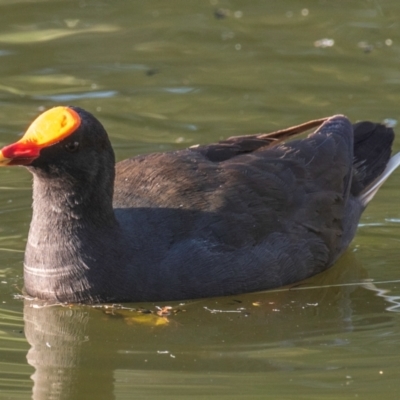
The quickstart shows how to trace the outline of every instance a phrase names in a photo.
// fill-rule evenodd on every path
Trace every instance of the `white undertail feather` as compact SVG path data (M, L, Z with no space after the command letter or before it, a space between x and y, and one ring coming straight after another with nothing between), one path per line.
M360 193L359 198L365 207L372 199L376 193L383 184L396 168L400 166L400 153L397 153L390 159L385 169L381 175L370 184Z

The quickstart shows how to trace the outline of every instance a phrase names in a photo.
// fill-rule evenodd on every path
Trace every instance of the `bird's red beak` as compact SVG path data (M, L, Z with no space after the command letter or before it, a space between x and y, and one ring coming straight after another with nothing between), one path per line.
M81 125L81 119L77 112L70 108L59 106L46 111L34 120L22 138L18 142L4 147L0 151L0 166L9 165L28 165L40 155L40 150L62 140L74 132Z

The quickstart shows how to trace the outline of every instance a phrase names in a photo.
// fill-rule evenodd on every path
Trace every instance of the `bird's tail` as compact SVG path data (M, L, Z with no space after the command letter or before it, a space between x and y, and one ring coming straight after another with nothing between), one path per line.
M400 164L400 153L390 158L392 145L394 138L394 133L392 129L380 124L365 121L353 125L354 135L354 151L353 176L351 190L352 194L360 199L364 206L366 206L389 176Z
M373 181L361 191L358 197L365 207L369 203L382 185L392 173L396 168L400 166L400 153L398 153L391 157L386 166L383 172Z

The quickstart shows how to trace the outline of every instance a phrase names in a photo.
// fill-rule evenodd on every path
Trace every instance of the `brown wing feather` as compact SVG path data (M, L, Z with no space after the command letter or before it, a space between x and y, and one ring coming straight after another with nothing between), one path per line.
M197 145L190 148L193 151L200 153L210 161L215 162L222 162L240 154L249 153L257 150L263 148L273 147L282 142L321 125L330 118L326 117L316 120L312 120L302 124L276 131L269 133L263 133L254 135L234 136L220 142L208 145Z

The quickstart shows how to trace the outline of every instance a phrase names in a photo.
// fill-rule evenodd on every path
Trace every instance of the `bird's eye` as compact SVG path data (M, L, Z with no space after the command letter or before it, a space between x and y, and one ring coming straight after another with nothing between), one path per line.
M65 149L69 152L72 153L77 151L79 147L79 142L75 142L70 142L65 145Z

